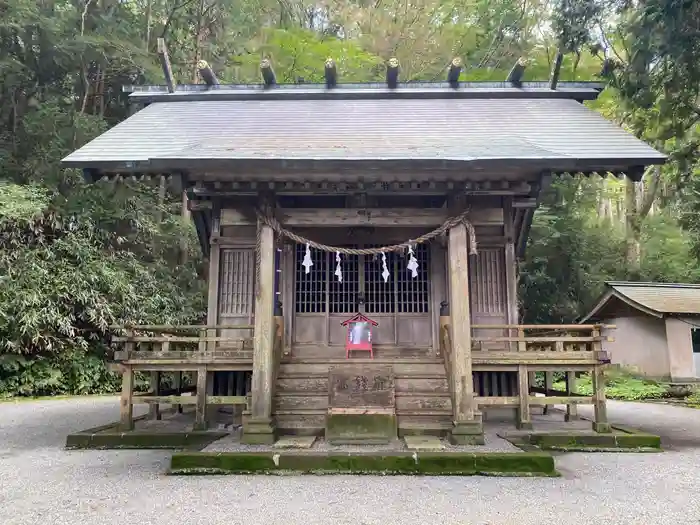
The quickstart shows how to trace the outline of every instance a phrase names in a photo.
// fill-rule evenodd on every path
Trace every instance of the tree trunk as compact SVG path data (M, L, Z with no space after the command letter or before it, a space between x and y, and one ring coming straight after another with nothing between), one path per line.
M659 166L653 166L648 168L643 179L648 176L649 184L644 188L643 182L637 183L628 178L625 179L625 195L626 255L627 263L631 269L639 269L641 262L641 229L643 220L649 215L659 188L661 176L661 170ZM637 184L642 185L641 192L637 189Z

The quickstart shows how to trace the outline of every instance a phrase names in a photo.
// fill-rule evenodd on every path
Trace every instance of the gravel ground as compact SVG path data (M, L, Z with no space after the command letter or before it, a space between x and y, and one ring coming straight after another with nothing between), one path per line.
M661 434L668 451L660 454L565 454L556 459L563 478L544 479L464 477L365 477L345 476L303 477L165 477L169 452L153 451L63 451L65 434L117 420L119 406L114 398L0 403L0 525L92 524L249 525L283 523L287 525L452 524L487 525L600 524L687 525L700 523L700 410L661 405L610 402L609 415L613 421Z

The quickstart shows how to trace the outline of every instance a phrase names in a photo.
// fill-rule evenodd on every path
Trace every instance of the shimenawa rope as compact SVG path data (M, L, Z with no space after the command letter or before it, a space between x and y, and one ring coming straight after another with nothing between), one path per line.
M469 240L469 250L472 255L477 253L476 246L476 237L474 228L468 219L468 211L454 217L449 218L438 228L416 238L397 244L375 248L355 248L335 247L316 242L296 234L285 228L270 214L264 213L257 209L256 263L257 284L256 289L259 293L259 285L261 257L261 228L263 224L268 226L281 237L285 237L296 243L307 245L311 248L326 252L340 253L346 255L378 255L386 253L407 251L409 247L429 242L437 237L445 234L452 228L460 224L465 224Z

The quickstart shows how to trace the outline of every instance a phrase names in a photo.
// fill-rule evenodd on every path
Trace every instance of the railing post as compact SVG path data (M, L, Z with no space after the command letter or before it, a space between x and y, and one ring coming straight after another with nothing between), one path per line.
M567 396L571 396L575 393L576 387L576 375L574 371L566 371L566 392ZM578 419L578 412L576 404L567 404L565 419L565 421L572 421Z
M122 386L120 404L120 422L119 427L121 431L130 431L134 429L133 414L133 370L131 366L127 365L121 365L122 375ZM131 340L127 340L124 344L124 348L126 352L126 359L130 359L130 354L135 350L135 343ZM134 338L134 330L128 329L126 335L129 338Z
M606 405L605 386L604 369L602 365L596 364L592 372L592 383L594 398L594 418L593 427L594 431L601 433L607 433L611 432L611 428L608 422L607 415ZM596 329L591 332L591 336L596 339L591 343L596 356L601 351L602 347L600 340L601 331Z
M121 432L134 430L133 411L133 370L131 366L127 365L122 365L122 387L120 403L120 421L119 428Z
M207 370L205 366L200 366L197 371L196 398L196 405L194 430L207 430L206 409L207 383Z
M544 372L544 376L545 382L544 386L545 390L545 397L550 397L553 389L553 372ZM543 410L543 414L547 414L551 406L545 403Z
M518 365L519 395L519 399L518 418L517 425L519 429L532 429L532 424L529 400L529 394L528 369L527 365Z
M157 371L151 371L150 376L150 390L153 396L160 396L160 385L161 373ZM149 405L149 419L154 420L160 420L161 418L160 407L159 403L155 402Z

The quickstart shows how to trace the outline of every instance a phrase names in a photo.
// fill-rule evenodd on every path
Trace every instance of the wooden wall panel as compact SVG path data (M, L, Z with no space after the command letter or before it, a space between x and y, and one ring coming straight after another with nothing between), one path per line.
M507 324L507 309L505 267L505 255L504 248L489 248L481 247L476 255L470 258L470 299L473 324ZM492 337L504 335L501 331L476 329L472 332L474 337Z
M247 248L221 248L220 255L219 290L218 311L220 324L230 325L253 324L254 298L255 254L253 249ZM224 330L221 336L234 338L243 337L252 337L252 330Z

